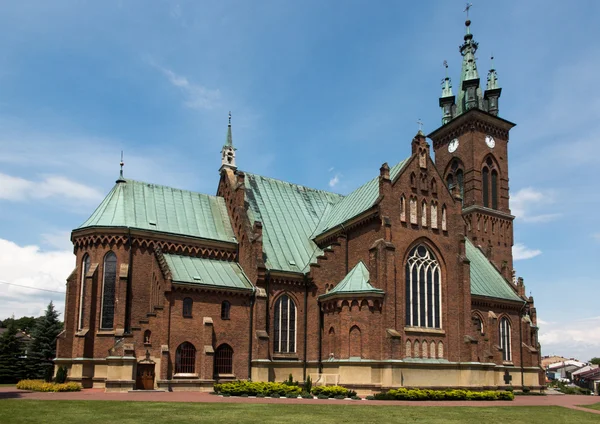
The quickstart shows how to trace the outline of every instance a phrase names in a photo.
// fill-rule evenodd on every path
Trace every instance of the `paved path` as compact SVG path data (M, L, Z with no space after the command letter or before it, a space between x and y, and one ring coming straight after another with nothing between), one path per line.
M103 389L85 389L80 392L48 393L22 391L10 387L0 387L0 399L24 399L47 400L94 400L117 401L188 402L233 403L250 403L328 404L386 405L419 406L470 406L474 407L505 406L559 406L591 413L600 414L600 411L580 407L577 405L588 405L600 402L600 397L596 396L570 395L556 396L516 396L514 401L366 401L340 400L330 399L326 400L292 399L282 398L278 399L262 398L255 398L225 397L196 392L141 392L119 393L105 393Z

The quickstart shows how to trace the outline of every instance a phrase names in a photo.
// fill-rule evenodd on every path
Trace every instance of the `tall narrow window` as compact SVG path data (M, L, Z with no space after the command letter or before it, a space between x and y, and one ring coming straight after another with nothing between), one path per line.
M464 181L463 172L461 168L456 171L456 175L457 183L460 195L463 200L463 204L464 202Z
M425 227L428 225L427 216L427 203L424 199L422 202L421 209L421 224L424 228Z
M484 167L482 173L482 182L483 200L483 204L485 207L489 207L489 169L486 167Z
M355 325L350 329L349 336L349 358L362 358L362 338L361 331L359 327Z
M217 376L220 375L233 374L233 349L227 344L222 344L216 349L215 354L215 373Z
M409 202L410 208L410 223L413 224L417 224L417 202L416 198L411 197Z
M441 318L441 273L439 265L433 253L426 246L421 244L415 247L410 251L405 270L406 298L406 322L408 326L434 328L441 328L442 323Z
M441 228L442 226L442 231L447 231L447 210L445 205L443 205L442 208L442 221Z
M90 257L86 254L82 260L81 275L80 293L79 306L79 310L78 329L80 330L84 327L85 305L86 278L86 276L89 270L91 263Z
M436 229L438 228L438 221L437 204L433 201L432 200L431 207L431 228Z
M193 304L193 300L191 298L187 297L183 299L183 312L182 310L183 317L189 318L192 317Z
M150 330L146 330L144 333L144 344L151 344L151 332Z
M223 301L221 307L221 319L225 320L229 320L230 318L230 302L226 301Z
M195 373L195 365L196 349L192 344L188 342L184 342L176 349L175 374L190 374Z
M498 179L498 175L496 170L491 171L491 198L492 208L494 209L498 209L498 185L497 187Z
M117 260L116 256L113 252L109 252L105 257L104 261L103 282L102 309L101 307L101 329L112 329L114 324L115 293L116 289L116 280Z
M454 185L453 175L451 174L450 173L447 177L447 186L449 190L453 190L452 189Z
M279 353L296 353L296 307L292 299L287 295L283 295L275 302L274 319L274 352Z
M330 358L335 358L336 353L335 332L334 328L332 326L329 331L328 338L328 349L327 356Z
M405 222L406 220L406 212L405 197L403 194L400 199L400 218L402 222Z
M503 361L512 361L511 346L511 327L509 322L507 318L502 318L500 322L500 347L502 350L502 355Z

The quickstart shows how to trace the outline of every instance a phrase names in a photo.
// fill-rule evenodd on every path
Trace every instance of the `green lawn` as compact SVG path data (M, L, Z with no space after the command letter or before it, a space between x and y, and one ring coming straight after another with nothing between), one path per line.
M592 409L596 410L600 410L600 403L594 403L596 404L586 405L581 405L581 406Z
M156 423L184 423L197 422L218 423L309 423L330 424L344 422L381 424L393 422L411 423L415 422L438 423L545 423L599 423L600 419L594 414L557 407L419 407L349 405L316 405L212 403L123 402L119 401L54 401L20 400L0 400L0 422L13 424L30 423L76 423L80 424L117 422L121 424Z

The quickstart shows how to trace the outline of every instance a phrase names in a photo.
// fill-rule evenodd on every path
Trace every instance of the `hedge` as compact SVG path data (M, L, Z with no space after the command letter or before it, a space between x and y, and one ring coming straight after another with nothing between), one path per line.
M514 400L514 394L507 391L480 391L458 390L440 390L418 389L412 389L401 388L397 389L392 389L384 393L379 393L374 395L374 400Z
M329 398L334 398L338 396L343 396L344 398L349 397L355 396L356 392L345 388L341 386L314 386L311 393L315 396L319 397L320 395L325 396Z
M44 392L72 392L81 390L81 386L77 383L72 382L64 383L56 383L46 382L42 380L22 380L17 383L16 387L17 389Z
M269 396L273 397L273 395L286 396L289 394L299 396L302 391L301 387L287 385L283 383L269 382L261 382L235 381L235 382L216 384L214 386L214 391L217 393L222 395L239 396L246 394L250 396Z

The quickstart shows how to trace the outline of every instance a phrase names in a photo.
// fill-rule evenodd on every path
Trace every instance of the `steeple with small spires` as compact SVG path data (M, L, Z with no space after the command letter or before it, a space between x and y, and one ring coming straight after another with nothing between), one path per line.
M238 169L237 168L235 160L235 153L236 149L234 148L232 139L231 118L231 112L229 112L228 120L229 119L227 132L226 141L222 149L222 164L220 170L227 168L234 170Z
M486 109L491 115L498 116L498 100L501 94L501 88L499 87L498 78L494 65L494 58L492 55L491 60L491 68L488 73L487 77L487 81L486 88L484 95Z

